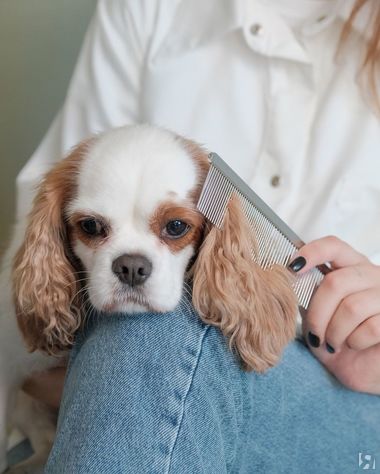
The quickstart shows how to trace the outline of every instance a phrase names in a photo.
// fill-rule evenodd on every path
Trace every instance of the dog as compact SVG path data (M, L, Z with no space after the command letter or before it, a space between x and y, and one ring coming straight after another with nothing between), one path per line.
M35 372L47 370L63 363L88 312L95 308L104 318L110 313L168 312L174 309L180 301L186 285L191 285L193 305L204 322L219 328L226 337L229 345L241 362L244 369L262 372L277 362L285 346L295 335L297 304L288 270L278 267L264 271L254 261L252 254L255 244L238 199L230 200L222 230L215 228L198 212L196 205L209 168L208 154L201 146L170 131L147 125L119 127L92 137L76 146L70 154L47 173L39 187L28 219L17 227L14 239L5 259L1 276L0 353L0 470L5 469L6 427L12 413L23 413L15 418L21 430L29 436L35 453L28 465L46 462L54 434L54 422L47 410L38 410L19 391L23 381ZM45 434L35 429L37 419Z

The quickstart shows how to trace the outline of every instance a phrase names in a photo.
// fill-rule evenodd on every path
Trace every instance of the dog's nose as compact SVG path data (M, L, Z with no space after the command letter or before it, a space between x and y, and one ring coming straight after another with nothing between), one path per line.
M137 286L143 284L147 280L151 273L152 269L152 265L150 261L145 257L141 255L132 255L124 254L115 259L112 264L112 270L122 283L127 284L132 287Z

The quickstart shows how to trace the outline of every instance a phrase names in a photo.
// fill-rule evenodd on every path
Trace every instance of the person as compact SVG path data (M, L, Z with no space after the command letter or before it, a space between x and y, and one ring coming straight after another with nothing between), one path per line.
M42 144L18 177L18 213L21 218L27 212L36 181L75 144L90 134L128 123L151 122L174 130L218 152L307 243L294 258L290 268L299 274L326 261L334 268L317 290L302 324L307 346L298 340L288 346L279 365L262 375L242 371L218 330L204 325L186 303L168 315L145 314L131 319L122 314L95 320L79 333L71 355L60 412L57 437L46 468L46 473L223 473L284 472L333 473L375 468L376 457L380 460L380 266L380 225L378 217L380 210L379 156L380 142L378 80L380 37L380 4L374 0L234 0L183 0L179 3L166 0L100 0L90 26L64 104Z

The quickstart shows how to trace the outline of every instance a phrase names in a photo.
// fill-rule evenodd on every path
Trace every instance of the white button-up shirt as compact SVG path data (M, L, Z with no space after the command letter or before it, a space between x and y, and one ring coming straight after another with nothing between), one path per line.
M33 186L43 173L75 144L90 134L127 123L148 122L167 127L202 143L210 150L218 152L253 189L306 241L328 234L335 234L375 260L380 248L380 123L358 86L357 79L364 39L367 9L358 17L349 44L337 59L336 54L341 28L353 5L353 1L288 0L290 8L298 3L300 8L307 6L309 14L300 19L275 6L278 2L285 6L288 1L260 0L100 0L88 33L63 107L41 145L20 174L18 180L18 212L21 217L29 207Z

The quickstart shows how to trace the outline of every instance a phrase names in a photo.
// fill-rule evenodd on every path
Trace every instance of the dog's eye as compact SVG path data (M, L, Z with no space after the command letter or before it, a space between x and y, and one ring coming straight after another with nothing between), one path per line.
M188 224L182 221L178 220L174 220L169 222L168 222L165 228L167 235L172 238L178 238L186 234L190 227Z
M95 236L102 235L104 232L104 228L100 222L93 218L88 218L81 221L80 222L80 226L83 231L87 234L91 236Z

